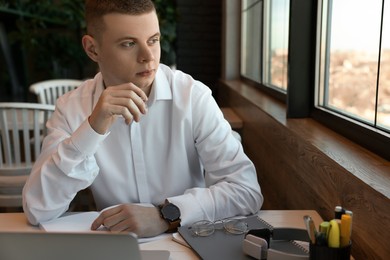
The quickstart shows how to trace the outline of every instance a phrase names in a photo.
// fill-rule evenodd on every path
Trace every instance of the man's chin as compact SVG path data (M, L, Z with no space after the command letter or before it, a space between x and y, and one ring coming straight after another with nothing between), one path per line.
M136 85L138 87L142 89L146 89L150 88L153 83L154 79L150 80L142 80L132 81L132 83Z

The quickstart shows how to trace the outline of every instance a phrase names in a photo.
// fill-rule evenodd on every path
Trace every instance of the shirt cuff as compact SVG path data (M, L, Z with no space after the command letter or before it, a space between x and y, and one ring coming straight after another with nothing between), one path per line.
M204 219L204 215L201 209L198 205L197 201L192 194L186 194L178 196L167 198L169 199L167 200L177 206L180 210L181 216L181 226L185 226L193 224L195 221L202 220Z
M88 120L87 118L73 134L72 133L71 140L72 144L74 145L79 152L83 154L88 155L94 154L97 150L100 144L109 134L109 132L103 135L99 134L93 130L93 129L90 125Z

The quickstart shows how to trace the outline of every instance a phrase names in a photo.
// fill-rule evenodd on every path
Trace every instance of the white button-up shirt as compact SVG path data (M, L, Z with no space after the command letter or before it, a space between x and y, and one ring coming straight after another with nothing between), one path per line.
M165 65L160 65L147 103L148 111L139 121L127 125L122 117L118 118L105 136L98 134L90 126L88 119L104 88L101 73L97 74L94 79L88 80L75 90L67 93L58 99L55 112L46 125L50 132L44 141L42 151L23 190L24 211L32 225L61 216L68 208L70 203L78 191L90 187L98 209L122 203L149 203L155 205L161 204L166 198L180 208L182 225L189 224L196 220L204 219L215 220L237 215L244 215L257 212L263 203L263 199L253 164L244 153L241 143L232 135L231 128L214 100L208 87L181 71L173 71Z

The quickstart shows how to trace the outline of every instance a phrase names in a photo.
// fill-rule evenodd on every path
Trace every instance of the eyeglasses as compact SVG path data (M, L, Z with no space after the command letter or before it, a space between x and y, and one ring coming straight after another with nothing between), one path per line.
M220 220L213 222L206 220L204 220L198 221L192 224L189 228L192 233L196 236L206 237L212 235L215 231L217 229L223 229L229 233L231 234L238 235L246 233L248 230L248 224L241 219L223 219L225 220Z

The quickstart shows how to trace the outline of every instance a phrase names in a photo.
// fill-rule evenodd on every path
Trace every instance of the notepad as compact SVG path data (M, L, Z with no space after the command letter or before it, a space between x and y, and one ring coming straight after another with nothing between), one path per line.
M95 219L99 216L99 212L95 211L91 211L89 212L75 213L61 217L45 222L40 223L40 228L46 231L51 232L91 232L91 225ZM102 231L109 231L103 225L97 230Z
M52 220L40 223L39 226L42 230L49 232L76 233L85 232L110 232L106 227L102 226L95 230L91 230L91 226L93 222L99 215L103 211L111 208L117 206L117 205L103 209L101 212L95 211L82 212L78 213L70 212L63 216ZM171 234L165 234L165 233L158 236L145 238L138 238L138 243L143 243L161 239L168 236L171 236ZM148 204L139 204L146 207L154 206L149 204Z
M86 232L91 231L91 226L93 222L100 214L102 212L120 205L114 205L109 207L105 208L99 212L100 211L92 211L76 213L74 212L69 212L62 216L58 218L45 222L41 222L39 226L42 229L49 232ZM154 207L152 204L140 203L138 205L146 207ZM109 230L102 225L97 231L107 231Z

